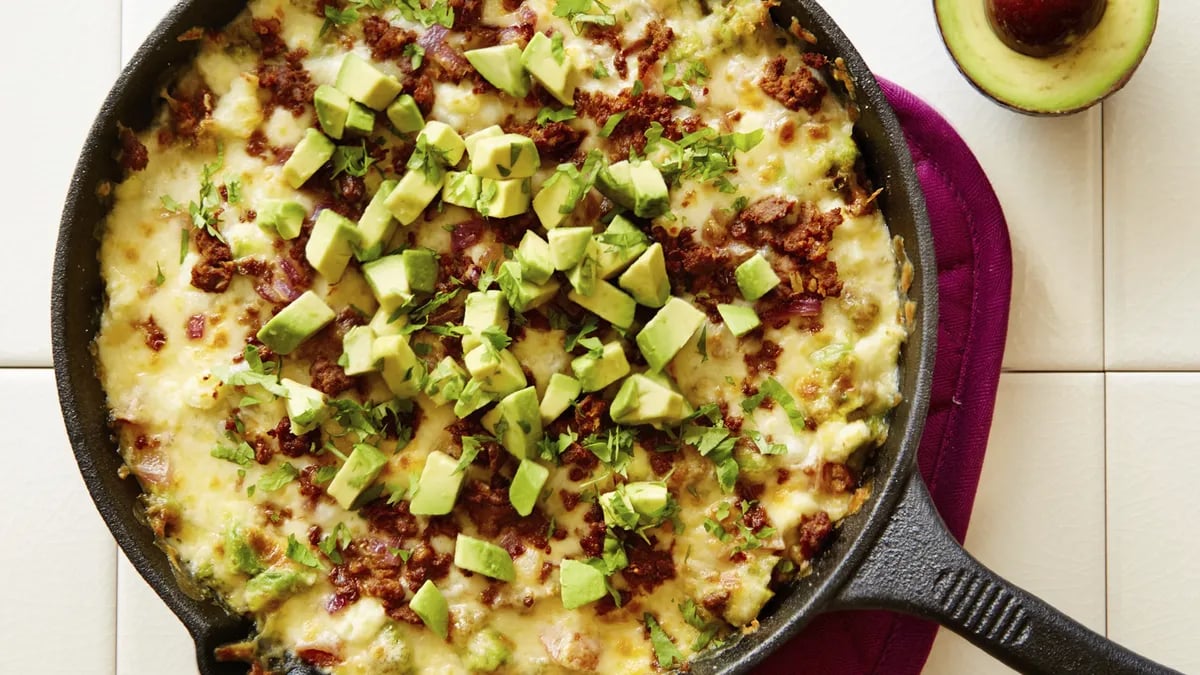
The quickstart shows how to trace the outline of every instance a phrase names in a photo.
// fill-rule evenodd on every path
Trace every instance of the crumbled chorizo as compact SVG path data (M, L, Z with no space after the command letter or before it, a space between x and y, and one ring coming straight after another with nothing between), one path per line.
M160 351L165 345L167 341L167 337L152 315L149 315L147 319L137 324L144 334L143 341L147 347L156 352Z
M301 49L287 53L283 63L260 64L257 70L260 87L271 93L267 108L268 112L278 107L288 110L296 117L300 117L311 103L316 86L312 81L310 73L304 68L301 62L307 54L306 50Z
M767 62L759 86L766 93L789 109L795 111L804 110L810 114L814 114L820 110L827 88L823 83L818 80L807 66L798 67L795 72L785 75L788 57L780 55Z
M235 268L232 262L232 253L229 246L203 229L193 229L192 235L201 258L193 267L191 273L191 284L198 289L211 293L222 293L229 287Z
M120 152L119 157L121 165L126 171L135 172L145 169L148 164L148 151L146 147L132 130L120 124L118 133L120 145Z
M362 24L364 39L371 51L372 58L377 61L389 61L403 57L405 47L414 42L417 37L415 33L393 25L383 18L377 15L368 15L363 19Z

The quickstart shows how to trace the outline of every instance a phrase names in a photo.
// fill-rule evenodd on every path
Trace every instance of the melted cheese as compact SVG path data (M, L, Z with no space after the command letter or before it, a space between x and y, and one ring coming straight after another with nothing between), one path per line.
M278 164L247 154L246 139L260 129L272 146L292 147L315 122L313 112L265 111L252 50L205 42L194 71L213 94L216 106L199 143L161 144L154 128L140 135L149 150L150 165L116 187L99 254L108 295L95 348L113 419L151 440L147 448L122 435L122 452L148 495L148 504L175 514L167 545L187 575L216 590L231 609L247 613L246 576L233 566L226 542L230 529L253 528L268 542L263 565L297 572L303 581L293 594L255 614L262 648L317 649L339 655L336 674L462 672L471 635L488 628L502 632L512 654L502 672L645 672L654 659L641 616L650 611L686 656L698 634L676 607L718 592L730 593L724 617L736 627L750 624L771 594L767 584L778 561L794 556L797 525L821 510L837 521L852 509L852 496L819 492L809 474L824 462L842 462L887 434L882 419L898 401L897 360L903 338L893 246L880 214L846 215L830 246L845 286L841 298L825 301L819 332L767 328L763 337L781 346L775 377L818 424L797 431L781 405L749 412L744 423L787 452L743 461L742 473L766 485L760 501L776 531L742 556L733 555L741 539L719 541L705 522L731 523L739 500L719 490L710 461L687 449L675 460L672 483L679 523L653 529L662 546L670 546L677 574L626 609L598 615L589 607L567 612L559 603L557 572L543 573L565 558L584 559L579 540L587 503L567 512L558 497L561 490L582 491L565 469L553 470L540 506L569 537L551 540L549 553L530 549L515 559L517 580L500 588L494 608L480 602L486 580L454 569L437 584L451 606L451 641L434 640L425 628L392 620L378 599L364 594L339 612L326 611L334 588L323 572L301 566L284 556L289 536L303 543L311 526L330 533L341 524L356 541L371 534L364 518L330 503L311 504L293 480L274 492L247 490L286 461L300 469L314 461L308 457L241 466L212 457L213 447L229 444L226 425L236 407L248 433L266 433L284 416L283 401L220 384L228 374L246 366L237 362L251 330L274 311L245 276L235 275L226 293L208 294L190 285L190 271L199 258L193 244L179 261L180 232L192 227L189 216L164 207L163 195L183 204L196 199L203 166L224 150L214 183L239 183L242 202L225 205L218 226L241 257L269 258L278 241L246 216L266 198L293 198L311 211L314 199L287 187ZM788 111L761 91L753 78L778 53L798 57L796 46L766 39L765 6L751 0L724 4L705 16L694 2L617 0L609 3L626 45L640 37L651 20L664 16L677 35L667 58L704 61L713 78L693 91L701 120L723 132L764 130L764 142L738 156L732 194L692 180L671 191L671 213L654 223L676 233L685 223L697 228L734 201L780 194L833 209L846 206L824 177L832 161L854 150L852 120L832 96L816 115ZM738 341L719 325L707 324L704 356L695 335L667 368L692 406L721 402L737 416L748 371ZM316 84L333 84L346 43L317 37L323 21L303 2L252 0L247 11L256 18L279 18L288 48L308 50L303 62ZM391 459L379 479L392 493L405 494L432 451L447 449L453 412L420 395L421 424L406 447L382 446ZM438 83L432 118L445 121L466 134L516 115L532 118L537 108L495 93L475 95L469 85ZM555 0L529 0L524 5L538 14L537 29L564 35L566 55L582 73L580 89L616 94L639 75L633 58L628 79L588 77L595 62L612 63L613 47L575 35L566 19L552 16ZM511 349L542 393L551 374L571 371L563 331L527 329ZM392 247L414 243L448 254L451 227L468 213L450 206L426 221L398 230ZM340 283L331 286L318 277L313 286L334 309L353 305L370 314L377 304L353 265ZM629 480L656 480L648 449L637 445L627 471ZM786 125L821 129L825 140L782 144L779 131ZM146 348L144 324L151 316L167 340L160 351ZM504 255L497 244L488 239L465 252L479 262ZM484 21L502 26L515 20L495 0L487 1ZM288 358L281 374L307 383L307 363ZM369 377L368 401L391 398L378 377ZM585 495L613 488L613 479L599 471ZM815 352L842 345L834 364L813 362ZM189 339L187 325L204 316L204 337ZM410 30L424 30L389 9L385 18ZM835 372L853 383L848 393L831 387ZM438 552L452 552L453 540L438 536L432 542ZM434 364L445 352L435 343L426 358ZM369 49L357 38L352 50L369 59ZM547 162L535 178L535 186L554 169ZM486 480L488 473L473 465L467 475ZM577 128L598 131L592 121L579 118ZM335 446L347 453L350 439L334 438ZM375 65L400 76L395 62ZM469 519L457 519L464 532L474 531ZM785 484L773 479L781 470L792 476ZM243 406L247 393L263 401ZM600 145L593 132L583 147Z

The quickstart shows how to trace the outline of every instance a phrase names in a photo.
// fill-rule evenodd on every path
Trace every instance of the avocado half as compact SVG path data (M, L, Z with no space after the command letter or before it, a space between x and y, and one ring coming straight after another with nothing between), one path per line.
M1137 68L1147 50L1156 27L1159 0L1108 0L1107 8L1095 29L1063 52L1049 57L1033 57L1022 54L1007 46L994 31L988 20L985 0L933 0L934 8L942 38L961 72L979 90L1002 105L1023 113L1038 115L1065 115L1088 108L1123 87Z

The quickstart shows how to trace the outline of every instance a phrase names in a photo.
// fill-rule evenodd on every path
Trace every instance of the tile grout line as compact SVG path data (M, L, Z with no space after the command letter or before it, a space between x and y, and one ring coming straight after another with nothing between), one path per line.
M1101 270L1100 284L1101 294L1101 330L1102 364L1104 368L1102 391L1102 405L1103 435L1102 439L1103 457L1103 515L1104 531L1103 535L1104 557L1104 633L1106 637L1110 635L1109 546L1109 521L1108 433L1107 404L1108 386L1107 363L1107 296L1106 291L1107 269L1106 248L1107 220L1106 185L1105 120L1105 104L1102 100L1099 107L1100 125L1100 185L1101 189L1100 212L1101 235L1100 240Z

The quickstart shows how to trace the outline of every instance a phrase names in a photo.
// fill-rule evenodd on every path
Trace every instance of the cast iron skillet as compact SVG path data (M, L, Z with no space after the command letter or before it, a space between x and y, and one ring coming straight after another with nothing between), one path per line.
M894 233L903 236L916 273L910 295L918 307L914 330L902 357L904 403L895 411L892 434L872 465L873 495L861 511L845 520L832 547L816 561L814 572L767 607L758 632L693 664L695 673L739 673L748 671L801 630L819 612L838 609L885 608L930 618L952 629L1015 668L1029 672L1172 673L1108 641L992 573L963 551L946 530L920 477L913 470L930 391L937 326L937 284L932 240L923 198L899 124L859 54L815 0L783 0L774 11L776 21L786 28L794 16L817 37L816 49L843 58L858 91L853 95L862 112L856 133L876 185L885 187L879 203ZM120 457L108 424L105 397L95 373L90 346L97 331L103 295L97 256L97 232L108 207L96 194L101 182L121 180L116 157L117 121L138 129L149 125L160 85L173 69L189 62L195 45L176 38L191 27L221 28L243 8L244 0L184 0L167 16L136 54L108 96L84 146L67 199L57 245L52 294L53 351L62 411L81 472L100 513L131 562L194 636L200 671L206 675L246 673L245 665L215 662L213 648L249 636L253 625L208 601L194 599L181 589L169 562L138 515L136 480L119 479ZM306 665L295 665L291 673L312 673Z

